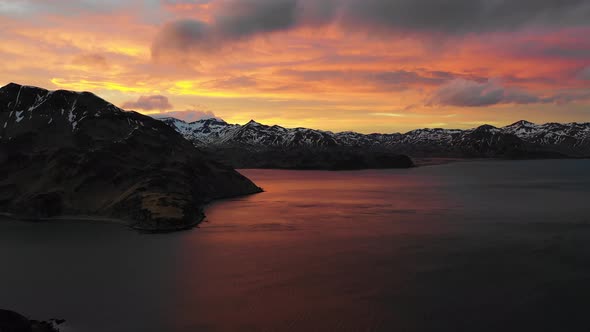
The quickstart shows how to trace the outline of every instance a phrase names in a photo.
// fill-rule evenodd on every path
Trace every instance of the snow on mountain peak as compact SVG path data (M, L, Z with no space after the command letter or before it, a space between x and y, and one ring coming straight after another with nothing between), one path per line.
M541 146L556 146L564 144L570 144L575 147L581 147L588 146L590 152L590 124L553 124L539 125L523 120L512 125L500 128L489 125L484 125L470 130L448 129L419 129L403 134L376 134L366 135L353 132L331 133L333 132L302 128L285 128L277 125L271 126L264 125L252 120L244 125L233 125L221 120L207 119L188 124L183 122L172 122L168 120L163 120L174 127L188 139L198 146L224 146L273 147L287 148L294 147L325 147L329 146L356 147L388 147L429 146L438 147L462 144L475 140L484 140L490 144L496 140L501 140L505 135L516 136L526 143Z

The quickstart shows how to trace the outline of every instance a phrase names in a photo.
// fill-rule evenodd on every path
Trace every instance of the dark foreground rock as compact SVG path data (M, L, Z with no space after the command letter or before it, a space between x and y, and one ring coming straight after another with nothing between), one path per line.
M63 216L96 216L120 219L139 229L151 231L169 231L183 229L196 225L203 217L201 207L212 200L260 192L260 188L231 168L215 162L168 126L161 122L134 112L126 112L92 94L67 91L49 91L39 88L10 84L0 89L0 212L10 213L21 218L37 220L43 218Z
M373 169L410 168L415 166L412 160L405 155L384 151L370 150L358 148L332 147L302 148L304 147L281 148L247 149L240 147L230 147L226 146L209 149L211 155L215 156L216 159L233 167L246 169L250 168L257 169L285 169L308 170L350 170Z
M66 321L59 319L53 319L45 321L30 320L22 315L12 311L0 309L0 332L59 332L59 325L63 324Z

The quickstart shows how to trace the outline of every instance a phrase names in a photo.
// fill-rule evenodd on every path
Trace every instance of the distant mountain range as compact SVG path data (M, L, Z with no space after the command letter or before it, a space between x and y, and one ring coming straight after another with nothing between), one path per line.
M259 192L260 188L232 169L209 159L205 154L164 123L138 113L124 111L90 93L79 93L65 90L51 91L35 87L8 84L0 89L0 212L28 219L64 216L84 216L112 218L126 221L137 229L152 231L168 231L189 228L203 219L201 206L214 199Z
M350 154L405 154L415 157L495 158L536 158L585 157L590 156L590 123L573 123L565 124L551 123L539 125L526 121L519 121L506 127L498 128L489 125L467 130L439 129L419 129L403 134L399 133L387 134L363 134L352 132L343 132L339 133L303 128L288 129L280 126L268 126L252 121L244 125L229 124L219 119L206 119L190 123L173 118L164 118L160 120L176 130L198 147L207 150L237 167L272 167L278 165L270 158L279 158L286 169L292 164L288 159L295 158L304 151L311 151L317 155L331 151L345 151Z
M218 119L208 119L190 123L171 118L158 120L133 112L127 112L88 92L53 91L10 83L0 89L0 212L31 219L61 216L97 216L122 220L139 229L154 231L166 231L188 228L204 218L200 207L214 199L260 192L259 188L230 167L251 168L325 169L337 170L373 168L405 168L415 166L409 157L482 157L505 158L590 157L590 123L551 124L539 125L523 121L501 128L485 126L469 130L423 129L401 134L362 134L351 132L335 133L304 128L289 129L278 126L268 126L252 121L244 125L232 125Z
M330 132L303 128L288 129L278 126L268 126L252 121L243 126L230 124L218 119L207 119L189 123L173 118L164 118L160 120L169 125L198 147L214 155L217 160L221 160L237 168L317 169L336 170L345 170L375 168L406 168L414 166L412 160L405 155L386 149L377 149L378 143L370 136L351 132L335 134Z

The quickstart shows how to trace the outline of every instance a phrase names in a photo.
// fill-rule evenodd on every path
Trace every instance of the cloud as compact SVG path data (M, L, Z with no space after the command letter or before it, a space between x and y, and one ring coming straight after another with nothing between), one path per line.
M590 4L585 0L564 0L560 1L548 0L493 1L487 0L451 0L445 1L429 0L353 0L343 2L348 4L345 8L345 17L352 22L367 24L371 22L375 24L398 29L405 29L423 31L440 31L448 33L467 33L488 31L511 30L527 26L558 26L589 25L585 18L590 12Z
M152 55L157 58L167 51L201 51L219 47L228 41L233 41L259 33L263 33L288 29L296 25L298 0L227 0L222 2L214 14L214 23L207 23L191 19L176 21L166 24L160 31L152 45Z
M162 3L168 5L181 5L179 6L186 5L202 5L207 4L213 2L213 0L161 0Z
M201 49L204 40L210 38L209 27L207 24L194 20L182 20L166 24L158 34L152 46L152 56L159 57L161 54L171 50L185 52L195 49Z
M100 54L92 53L86 53L84 54L80 54L74 57L72 61L72 64L81 66L96 67L104 69L108 69L109 66L106 57Z
M486 82L487 78L469 74L441 71L432 71L418 68L413 70L368 71L360 70L351 71L329 70L309 70L311 71L287 69L277 71L278 75L296 79L305 82L354 82L361 83L365 86L371 86L383 91L388 91L395 90L399 91L409 89L415 87L421 88L428 87L437 87L455 79L462 78L478 82Z
M565 104L575 102L590 100L590 93L584 90L580 91L562 92L546 96L540 96L515 88L509 88L502 86L498 80L488 80L484 82L473 81L459 78L451 81L439 87L428 100L426 106L447 106L470 107L481 107L502 104Z
M257 81L253 78L248 76L233 76L209 81L208 81L201 84L201 86L210 89L239 89L243 88L254 87L258 85Z
M482 32L509 31L531 26L544 27L590 26L590 3L586 0L521 0L517 1L491 0L325 0L218 0L213 12L211 21L185 20L172 22L164 26L153 43L152 52L156 57L164 52L174 50L179 51L196 50L218 46L224 43L251 37L255 35L289 30L298 27L337 24L350 31L365 30L386 30L402 33L406 32L455 34L459 35Z
M427 104L431 106L449 106L472 107L479 107L500 104L527 104L543 102L550 102L551 100L540 98L527 92L501 86L497 81L491 80L484 82L479 82L462 79L456 79L438 88L430 99Z
M586 101L590 100L590 93L586 90L582 90L584 91L571 92L559 93L547 98L543 99L544 102L551 103L559 104L559 105L582 101Z
M373 80L380 85L395 86L402 86L414 84L425 85L439 85L444 83L455 76L450 73L444 73L440 72L423 74L411 71L400 70L398 71L394 71L384 72L373 75Z
M0 0L0 15L16 16L42 14L43 13L54 13L66 15L93 12L107 13L113 10L125 6L124 2L117 0L79 0L75 1L65 0L55 0L51 1L43 0Z
M224 1L216 14L215 23L215 30L221 35L232 38L238 38L254 34L260 32L269 32L287 29L292 27L297 23L298 17L299 0L231 0L229 1Z
M190 110L186 110L184 111L175 111L165 112L157 114L152 115L153 117L158 118L162 118L171 117L175 118L180 119L186 122L193 122L204 119L216 118L219 119L214 113L210 111Z
M25 2L21 2L4 0L0 0L0 15L13 15L26 13L29 9L29 5Z
M148 111L155 110L168 110L173 108L166 96L158 95L154 95L150 96L140 96L137 101L129 101L123 104L122 107L124 109L136 109Z
M590 82L590 66L586 67L579 72L578 77L583 80L589 80Z

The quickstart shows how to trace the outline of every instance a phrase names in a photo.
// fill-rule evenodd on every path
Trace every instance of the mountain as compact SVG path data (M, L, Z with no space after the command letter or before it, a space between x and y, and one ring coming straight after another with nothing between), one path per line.
M414 166L412 160L407 156L384 149L367 149L366 147L378 147L378 141L372 137L351 132L335 134L331 132L301 128L288 129L278 126L269 126L261 124L253 120L242 126L229 124L219 119L207 119L189 123L173 118L163 118L162 121L175 129L191 142L200 148L207 150L221 160L237 168L317 169L338 170L344 170L374 168L406 168Z
M572 123L566 124L550 123L539 125L523 120L503 128L505 132L513 134L517 136L527 143L553 151L559 152L569 156L590 156L590 123Z
M537 125L523 121L501 128L486 125L467 130L447 129L421 129L402 134L371 134L367 135L351 132L334 133L325 131L302 128L289 129L278 126L268 126L252 121L243 126L230 124L218 119L206 119L190 123L172 118L163 118L162 121L176 130L198 147L209 150L219 158L237 167L320 168L331 168L328 166L340 166L340 168L403 167L408 165L404 155L415 157L499 158L581 157L590 155L590 123L553 124ZM391 164L383 164L384 159Z
M168 231L187 228L197 224L203 217L201 206L212 200L222 198L259 192L260 188L232 169L216 162L162 122L134 112L126 112L88 92L53 91L10 83L0 89L0 212L7 213L23 218L35 219L60 216L97 216L124 220L137 229L152 231Z

